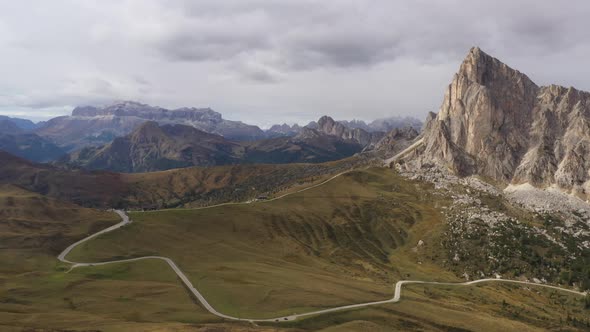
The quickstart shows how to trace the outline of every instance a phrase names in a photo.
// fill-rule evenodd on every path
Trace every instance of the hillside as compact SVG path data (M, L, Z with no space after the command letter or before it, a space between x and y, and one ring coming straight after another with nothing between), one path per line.
M33 130L37 128L44 123L42 122L34 123L33 121L26 119L4 116L5 115L0 115L0 123L5 122L3 121L9 122L13 124L18 128L23 131L29 131ZM0 125L0 132L3 132L2 127L2 125Z
M115 214L108 212L89 209L34 193L12 185L0 185L0 218L2 222L0 226L0 246L3 250L10 249L39 249L53 253L58 253L70 244L85 235L112 224L118 220Z
M557 253L559 246L532 231L542 219L491 193L478 181L437 189L427 182L406 179L386 169L370 169L348 173L322 186L274 201L196 210L178 210L132 213L134 224L77 247L70 258L77 261L101 261L151 255L161 255L173 258L213 306L224 313L244 317L270 317L353 303L389 298L393 282L402 279L456 281L500 274L505 278L520 280L545 279L552 283L560 282L559 275L552 275L557 263L561 272L572 268L571 261L549 256L547 252ZM413 285L406 295L407 302L332 314L298 321L295 326L307 331L333 325L356 325L360 316L371 321L389 314L389 319L375 321L375 328L398 327L403 316L413 323L409 329L422 330L435 326L446 330L456 328L471 329L476 326L528 330L559 327L568 315L582 322L587 314L581 299L536 288L490 285L466 289ZM469 238L454 234L456 225L453 221L477 206L464 197L478 197L480 211L488 211L481 218L485 222L488 214L498 217L498 227L491 231L495 236L486 240L494 243L501 251L487 251L469 229ZM471 263L483 263L480 255L493 255L499 264L490 264L478 275L471 271ZM514 243L515 232L531 235L525 242ZM473 261L456 247L456 243L473 256ZM547 225L543 228L552 233L554 226ZM418 304L428 310L412 310ZM503 220L502 213L516 220ZM550 262L552 268L540 269Z
M4 152L0 150L0 184L13 184L34 192L89 207L149 209L181 206L187 204L204 205L229 201L253 199L259 195L273 193L301 183L318 180L326 176L375 161L371 155L357 156L333 162L314 164L250 165L233 165L203 168L194 167L158 172L127 174L108 172L64 169L45 164L37 164Z
M292 137L281 137L252 142L244 145L246 147L245 156L246 163L284 163L305 162L314 163L330 161L346 158L354 154L362 151L363 147L359 142L350 139L346 139L317 130L308 128L302 128L298 134Z
M62 162L91 169L102 169L120 172L146 172L193 166L210 166L237 163L244 150L239 144L228 141L221 136L207 133L189 126L181 125L166 125L160 126L155 122L144 122L129 135L116 138L110 143L102 147L88 147L67 156Z

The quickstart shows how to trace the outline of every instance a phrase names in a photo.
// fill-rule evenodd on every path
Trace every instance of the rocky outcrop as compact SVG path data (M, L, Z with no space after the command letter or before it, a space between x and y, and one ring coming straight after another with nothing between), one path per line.
M412 127L415 129L420 129L422 126L422 122L412 117L406 117L394 116L392 117L382 118L374 120L368 123L364 121L360 120L355 120L347 121L345 120L337 121L349 128L353 129L357 128L362 129L368 132L378 132L378 131L387 133L394 129L399 128Z
M359 128L350 128L328 116L323 116L318 121L318 126L317 130L325 134L338 137L344 140L352 141L364 147L369 147L377 143L384 135L384 133L380 132L371 133Z
M384 137L377 142L374 147L374 150L383 152L386 158L395 154L403 150L412 144L412 143L419 135L418 131L414 128L410 126L406 127L393 129L387 133Z
M364 147L356 142L351 140L346 140L334 135L330 135L315 129L303 127L297 135L290 137L286 136L252 142L246 142L242 143L247 147L245 158L246 161L252 163L290 163L299 162L316 163L336 160L352 156L354 154L362 151Z
M291 126L285 123L281 125L274 125L269 128L266 132L267 137L272 138L272 137L289 136L294 136L301 132L302 128L297 124L295 124Z
M420 166L433 163L443 166L460 175L478 174L505 183L520 183L527 182L539 186L557 185L562 188L584 194L590 189L588 172L590 168L590 94L575 89L556 86L539 87L525 75L511 68L475 47L471 49L447 90L440 110L434 119L431 114L424 125L424 144L405 160Z

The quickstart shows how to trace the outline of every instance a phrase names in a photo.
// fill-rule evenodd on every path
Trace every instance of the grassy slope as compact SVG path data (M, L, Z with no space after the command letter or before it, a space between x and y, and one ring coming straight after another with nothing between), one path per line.
M351 173L323 186L277 201L202 210L132 213L134 224L96 239L72 253L70 259L99 260L156 253L172 257L216 308L224 312L258 317L390 297L393 281L403 278L434 280L456 280L454 276L440 269L439 245L442 227L437 208L448 203L444 198L430 196L425 185L398 178L387 170L376 169ZM42 283L37 277L9 281L12 289L28 290L15 299L43 298L46 308L31 304L17 310L13 300L5 301L12 312L1 314L0 321L17 325L27 321L28 325L83 328L85 323L101 321L100 330L117 331L131 327L135 330L205 330L214 326L220 329L236 331L261 329L234 323L201 324L217 320L191 301L176 279L162 262L143 262L84 268L65 275L49 263ZM564 327L568 315L578 318L588 316L578 299L557 294L509 286L489 285L482 287L456 288L414 285L408 288L401 303L323 315L280 326L304 331L429 330L532 330L544 328L558 330ZM45 313L49 306L60 315ZM426 244L416 249L416 244L421 238ZM177 322L198 324L192 328Z
M99 171L65 170L42 164L36 164L0 151L0 184L12 184L40 194L88 207L139 209L167 208L180 206L187 204L199 206L231 201L241 201L254 198L263 193L269 194L286 189L297 183L308 183L330 174L334 174L358 165L367 163L371 155L355 156L341 160L319 164L253 165L236 165L205 168L195 167L148 173L123 174Z
M195 315L195 306L183 287L176 282L174 274L161 262L141 262L137 264L82 269L66 274L66 266L58 262L55 256L68 245L98 230L120 221L115 213L84 208L36 194L11 185L2 185L0 189L0 274L0 331L11 330L21 331L27 327L77 328L81 329L98 328L116 331L127 331L131 320L136 328L139 321L160 321L162 316L178 322L191 322L212 319L205 313ZM153 324L145 323L146 328Z
M392 293L392 283L408 273L406 266L412 265L409 255L399 255L395 260L401 260L399 269L388 259L393 249L404 245L413 226L427 228L440 222L435 211L427 206L426 201L412 193L414 185L410 182L392 192L396 178L384 176L384 170L374 170L370 172L353 172L335 180L328 186L324 186L277 201L190 211L171 211L151 213L135 213L130 216L136 222L123 230L104 236L81 247L72 253L72 259L89 260L106 260L111 258L159 254L171 257L192 277L193 282L218 310L240 316L266 317L304 311L314 308L389 298ZM430 275L428 263L413 269L412 274ZM440 275L445 280L453 279L451 275Z
M216 308L223 312L240 316L265 317L391 297L393 282L405 278L458 281L455 277L439 267L444 257L439 257L440 234L443 226L436 208L450 203L443 198L431 195L427 185L402 179L383 169L372 169L348 174L326 185L276 201L201 210L134 213L131 217L136 223L122 231L104 236L80 248L72 254L73 258L88 260L104 260L158 253L174 259ZM386 328L413 329L444 329L449 326L468 328L485 326L503 329L549 327L569 311L580 310L580 304L571 299L569 303L551 309L554 314L544 312L556 304L546 301L542 310L534 305L547 297L539 297L530 302L528 292L519 288L500 293L511 297L498 296L495 290L505 286L491 286L450 290L434 299L435 288L426 292L419 286L412 292L406 293L406 301L399 304L332 314L295 323L295 327L312 330L334 325L338 329L364 330L372 323ZM503 313L502 299L521 306L531 306L529 317ZM417 248L416 243L422 239L426 245ZM444 310L444 315L437 314L437 310Z

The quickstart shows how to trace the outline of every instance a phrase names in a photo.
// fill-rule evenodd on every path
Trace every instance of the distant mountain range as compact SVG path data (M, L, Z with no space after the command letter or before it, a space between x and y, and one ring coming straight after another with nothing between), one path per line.
M368 132L383 132L385 133L397 128L411 127L417 130L420 130L423 124L421 121L411 117L401 117L398 116L394 117L384 118L375 120L367 124L365 121L359 120L350 120L352 121L341 120L335 121L350 129L361 129ZM299 133L305 127L314 129L318 129L318 122L312 121L303 127L297 124L291 125L286 124L278 125L280 124L274 125L266 131L268 137L277 136L293 136Z
M0 115L0 121L5 121L13 123L14 125L22 130L27 131L31 131L38 128L44 124L46 122L40 122L36 123L30 120Z
M362 129L369 132L388 132L396 128L412 127L417 130L420 130L422 126L422 122L420 120L410 117L401 117L397 116L393 117L378 119L374 120L368 124L361 120L344 121L337 121L349 128L355 128Z
M380 132L376 133L368 133L361 129L350 129L324 115L318 122L318 129L304 127L296 136L284 136L254 141L231 141L222 136L208 133L190 126L177 124L160 125L154 121L145 122L128 135L116 138L110 143L100 147L89 146L69 154L60 160L61 164L92 169L100 169L121 172L146 172L194 166L208 166L243 163L265 163L270 164L304 162L317 163L345 158L364 150L373 148L384 135ZM409 131L408 141L413 139L418 133Z
M224 120L220 114L208 108L181 108L172 110L129 101L124 101L101 107L87 106L74 108L71 116L63 116L52 119L36 130L37 134L51 140L68 151L73 151L86 146L101 145L112 141L115 137L129 134L138 126L147 121L154 121L160 124L180 124L189 125L206 132L217 134L233 140L253 140L265 138L265 134L259 127L236 121Z
M116 137L124 136L130 134L133 130L146 121L154 121L161 125L172 124L188 125L205 132L219 135L231 141L251 141L284 136L294 136L300 133L303 127L298 125L275 125L265 131L254 125L224 119L221 114L209 108L189 108L167 109L130 101L124 101L105 106L81 106L74 109L71 116L60 116L38 125L31 123L26 126L40 136L47 139L66 151L72 152L88 146L100 146L110 142ZM386 132L394 128L405 126L421 127L420 121L409 118L390 118L392 119L377 120L368 125L361 121L341 122L345 127L352 129L361 129L371 132L381 131ZM311 122L307 127L317 128L317 123Z
M87 167L131 172L164 169L197 165L203 166L233 163L261 162L268 163L299 162L321 162L346 157L363 150L370 149L391 129L400 126L419 127L420 121L409 118L394 118L377 120L367 124L362 121L335 121L329 117L324 117L305 126L295 125L275 125L265 131L256 126L224 119L221 114L207 108L181 108L171 110L130 101L124 101L101 107L89 106L76 107L70 116L61 116L37 124L27 120L0 116L0 149L37 162L51 161L71 153L61 160ZM140 139L147 129L156 127L163 131L157 146L151 146ZM135 156L121 155L122 151L135 151ZM203 137L214 138L216 146L211 146L212 142ZM143 163L137 161L141 157L149 158ZM149 127L141 128L147 122L153 122ZM139 151L152 150L146 155ZM184 127L196 129L192 131Z
M35 124L27 120L4 117L0 117L0 149L11 153L15 155L32 161L43 162L54 160L64 155L66 152L48 140L28 131L35 128Z
M99 147L90 146L69 154L62 162L91 169L102 169L123 172L143 172L195 166L209 166L236 163L243 154L244 147L229 141L221 136L204 132L191 126L175 124L168 124L160 126L157 122L149 121L143 123L130 134L116 138L109 144Z

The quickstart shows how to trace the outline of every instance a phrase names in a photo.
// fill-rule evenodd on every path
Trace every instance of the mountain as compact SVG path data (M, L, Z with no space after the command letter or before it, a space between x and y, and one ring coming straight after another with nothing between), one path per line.
M76 107L73 111L71 116L64 116L55 118L48 121L41 127L37 129L36 133L43 137L47 138L69 151L73 151L86 146L98 146L112 141L115 137L129 134L140 124L147 121L154 121L160 124L182 124L189 125L206 132L218 134L232 140L253 140L265 138L264 132L256 126L248 125L241 122L226 120L218 113L208 108L181 108L172 110L129 101L124 101L101 107L88 106Z
M344 120L339 120L338 122L342 124L348 128L355 129L361 129L370 132L374 130L364 121L354 119L350 121Z
M215 134L210 134L190 126L175 124L160 125L152 120L139 125L131 134L116 138L110 143L100 147L86 147L72 153L61 159L59 163L71 166L120 172L146 172L196 166L208 166L251 163L267 163L272 164L308 162L317 163L345 158L363 150L366 146L351 138L344 138L317 130L305 128L296 136L285 136L249 142L234 142Z
M420 120L412 117L405 117L395 116L393 117L383 118L374 120L367 125L369 131L379 131L388 132L394 129L399 128L411 127L418 130L424 125Z
M0 115L0 121L8 121L13 123L19 128L24 131L30 131L35 129L39 127L44 122L36 123L32 122L31 120L18 118L11 117Z
M14 185L29 191L88 207L149 209L153 208L174 207L185 205L199 206L230 201L245 201L256 197L261 194L268 194L283 190L295 184L316 180L320 177L341 172L357 165L365 165L369 159L361 157L353 157L327 163L303 164L259 164L231 165L208 167L194 167L147 173L134 173L130 174L96 170L90 171L82 169L68 169L54 165L35 163L0 150L0 185L7 184Z
M25 130L21 129L14 121L0 118L0 150L3 150L32 161L41 162L53 161L66 153L64 151L49 141L42 138L35 134L25 132Z
M180 125L167 125L159 126L155 121L149 121L142 124L129 135L116 138L110 143L102 147L87 147L68 155L67 159L61 160L71 164L83 166L92 169L106 169L119 172L144 172L194 166L209 166L236 163L243 152L243 147L236 143L230 142L221 136L207 133L190 126Z
M374 145L374 150L383 152L387 156L392 156L410 146L415 139L419 136L419 132L415 128L411 126L400 128L395 128L390 131Z
M298 134L292 137L281 137L246 143L246 161L252 163L291 163L302 162L315 163L336 160L345 158L362 151L364 147L356 141L351 139L344 139L335 135L331 135L315 129L304 127Z
M42 138L35 134L29 133L24 133L22 134L9 135L0 134L0 149L11 153L17 156L22 157L35 162L46 162L55 160L63 156L66 152L54 144L45 139Z
M365 121L359 120L341 120L335 121L350 129L360 129L369 133L376 132L381 132L386 133L396 128L412 127L418 131L423 125L421 121L411 117L402 117L396 116L387 118L377 119L367 124ZM288 136L295 136L305 127L313 129L318 129L319 127L318 122L314 121L310 121L306 126L302 127L297 124L290 126L286 124L278 125L274 125L266 131L267 137Z
M289 136L294 136L298 134L301 130L303 128L301 127L297 124L290 126L285 123L281 125L274 125L269 128L266 132L267 137L272 138L272 137Z
M21 128L17 126L17 124L12 121L5 119L0 118L0 135L10 135L21 134L24 132Z
M343 120L337 121L345 126L352 129L360 129L364 130L368 132L388 132L392 130L397 128L412 127L419 130L422 126L422 122L420 120L410 117L405 117L395 116L393 117L383 118L374 120L368 124L364 121L360 120L353 120L349 121Z
M538 86L525 75L485 53L475 46L469 52L447 90L439 113L425 124L422 146L417 149L408 158L420 164L437 164L461 175L477 174L505 183L529 183L541 187L555 185L563 189L585 196L590 185L590 93L554 85Z
M379 132L371 133L359 128L350 128L328 116L323 116L317 122L318 126L317 130L328 135L336 136L344 140L352 141L364 147L368 147L376 143L384 136L384 132Z

